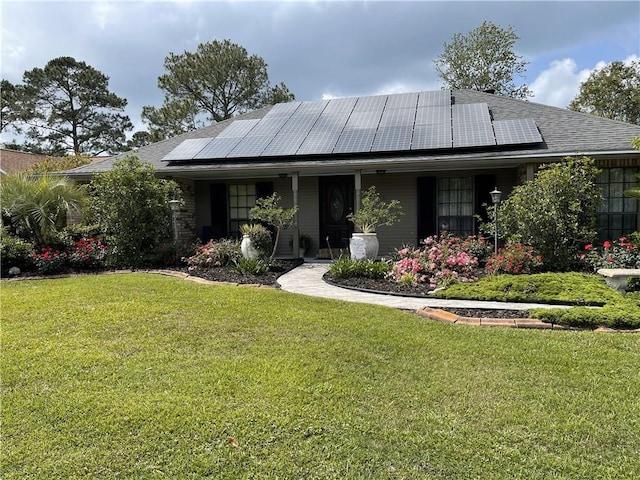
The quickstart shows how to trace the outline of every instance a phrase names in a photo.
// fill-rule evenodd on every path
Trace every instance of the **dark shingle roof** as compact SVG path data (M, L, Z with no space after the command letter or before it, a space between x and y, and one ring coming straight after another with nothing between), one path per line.
M410 157L393 152L373 153L366 157L329 155L313 159L300 160L300 165L320 167L324 165L354 165L374 162L378 164L413 161L436 161L449 160L468 161L472 159L505 158L523 157L532 160L544 160L555 157L560 158L567 155L588 155L595 156L599 154L622 153L640 157L640 153L631 148L632 137L640 136L640 126L625 123L537 103L470 90L451 91L453 103L457 105L487 103L493 121L510 120L529 118L534 120L545 143L534 149L520 145L492 151L464 152L457 151L417 152ZM272 107L265 108L143 147L135 151L119 155L95 164L85 166L68 172L72 176L87 177L92 174L111 170L114 161L127 155L134 154L143 161L153 164L157 172L166 174L191 172L196 175L200 172L214 172L221 169L245 169L267 164L272 166L282 163L282 159L274 158L261 161L260 165L242 159L235 161L226 160L222 166L214 161L189 164L170 164L162 159L186 139L215 138L235 120L262 119Z

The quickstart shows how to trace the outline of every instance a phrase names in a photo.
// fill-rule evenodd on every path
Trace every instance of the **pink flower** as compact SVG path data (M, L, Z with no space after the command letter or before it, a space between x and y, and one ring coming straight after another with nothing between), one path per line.
M606 240L603 244L603 246L606 250L607 249L611 247L611 242L607 241Z
M593 245L591 244L589 244L584 247L586 251L587 250L591 250L593 249Z

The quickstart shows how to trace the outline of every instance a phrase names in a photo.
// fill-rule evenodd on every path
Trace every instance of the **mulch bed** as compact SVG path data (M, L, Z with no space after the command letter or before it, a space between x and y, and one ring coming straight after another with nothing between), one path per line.
M261 275L243 274L238 272L232 267L218 267L203 269L197 269L189 271L186 267L182 268L176 269L207 280L221 282L243 284L256 284L273 286L277 286L277 278L300 265L304 262L300 259L275 259L271 264L268 270L265 274Z

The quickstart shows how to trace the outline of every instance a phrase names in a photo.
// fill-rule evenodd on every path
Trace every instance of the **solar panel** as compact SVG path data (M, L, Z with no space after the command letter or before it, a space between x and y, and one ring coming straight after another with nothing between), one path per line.
M350 113L353 109L357 101L357 98L341 98L337 99L333 99L329 100L328 105L324 108L323 114Z
M400 109L411 108L415 110L417 104L418 98L418 93L408 93L402 94L389 95L385 107L385 111L389 109Z
M244 137L253 127L261 121L258 119L251 120L237 120L233 122L219 134L217 138L227 138Z
M486 103L480 103L476 104L460 104L452 105L453 145L454 148L488 146L495 145L496 143L488 107Z
M400 127L379 128L376 133L371 149L371 151L380 151L409 150L411 146L413 126L406 126Z
M183 160L188 160L193 159L196 154L201 150L210 142L214 139L210 138L199 138L197 139L188 139L183 141L163 158L162 161Z
M303 102L300 106L295 112L296 115L301 114L312 114L314 113L319 114L325 109L329 102L327 99L322 101L308 102Z
M303 134L284 134L276 136L269 144L262 153L261 156L274 156L295 155L301 145L307 136L307 132Z
M414 128L411 147L411 150L420 150L452 148L452 130L450 125L416 125Z
M287 121L289 117L278 117L270 118L264 117L251 131L251 136L275 135L282 127Z
M312 102L293 102L277 104L261 119L232 121L215 139L187 139L164 157L164 161L180 161L246 157L265 157L372 152L409 151L528 144L543 142L533 119L506 120L493 122L487 104L452 104L450 90L325 100Z
M212 140L199 152L192 158L195 160L225 158L228 154L242 139L239 137L229 137L225 138L217 137Z
M439 106L451 106L451 94L450 90L442 90L438 91L419 92L418 107Z
M493 121L493 123L496 139L498 145L523 144L538 143L543 141L539 131L533 119L516 119L512 120Z
M259 157L273 139L274 137L270 135L266 136L256 136L246 137L232 150L228 153L227 157Z
M374 112L356 112L352 113L347 122L345 128L349 129L368 128L375 128L379 125L380 119L382 115L382 110Z
M289 102L285 103L279 103L273 106L270 110L265 116L265 118L270 117L288 117L300 106L302 102Z
M349 117L349 113L343 113L341 114L330 114L332 115L323 114L319 117L317 121L314 125L311 133L318 132L327 132L342 131Z
M297 155L320 154L328 154L332 153L337 142L341 134L341 130L337 130L333 131L325 131L311 132L306 138L297 151Z
M347 153L366 152L370 151L371 146L375 137L376 129L374 128L369 128L367 129L364 128L342 133L334 149L333 153Z
M451 125L451 108L448 106L436 106L432 107L422 107L417 109L415 123L417 125L447 125L450 129Z
M290 117L287 121L282 127L280 132L285 133L300 133L305 132L307 133L316 122L320 114L315 114L297 114Z
M392 109L385 108L380 121L380 128L388 127L413 125L415 121L416 109L414 108Z
M361 112L382 111L387 100L387 96L374 96L370 97L359 97L352 112Z

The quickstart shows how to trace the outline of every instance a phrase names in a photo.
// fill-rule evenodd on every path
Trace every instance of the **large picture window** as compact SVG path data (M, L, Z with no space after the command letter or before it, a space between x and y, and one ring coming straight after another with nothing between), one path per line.
M256 191L255 184L231 184L229 187L229 221L230 235L236 238L240 238L240 227L242 224L249 223L249 210L255 205L256 195Z
M598 233L601 241L615 239L638 230L639 225L638 218L638 200L624 195L624 191L634 187L639 181L636 175L640 172L640 167L621 167L619 168L605 168L596 180L602 191L603 200L599 205L596 217Z
M438 220L439 230L448 232L457 235L464 236L473 234L473 177L451 177L449 178L438 178Z

